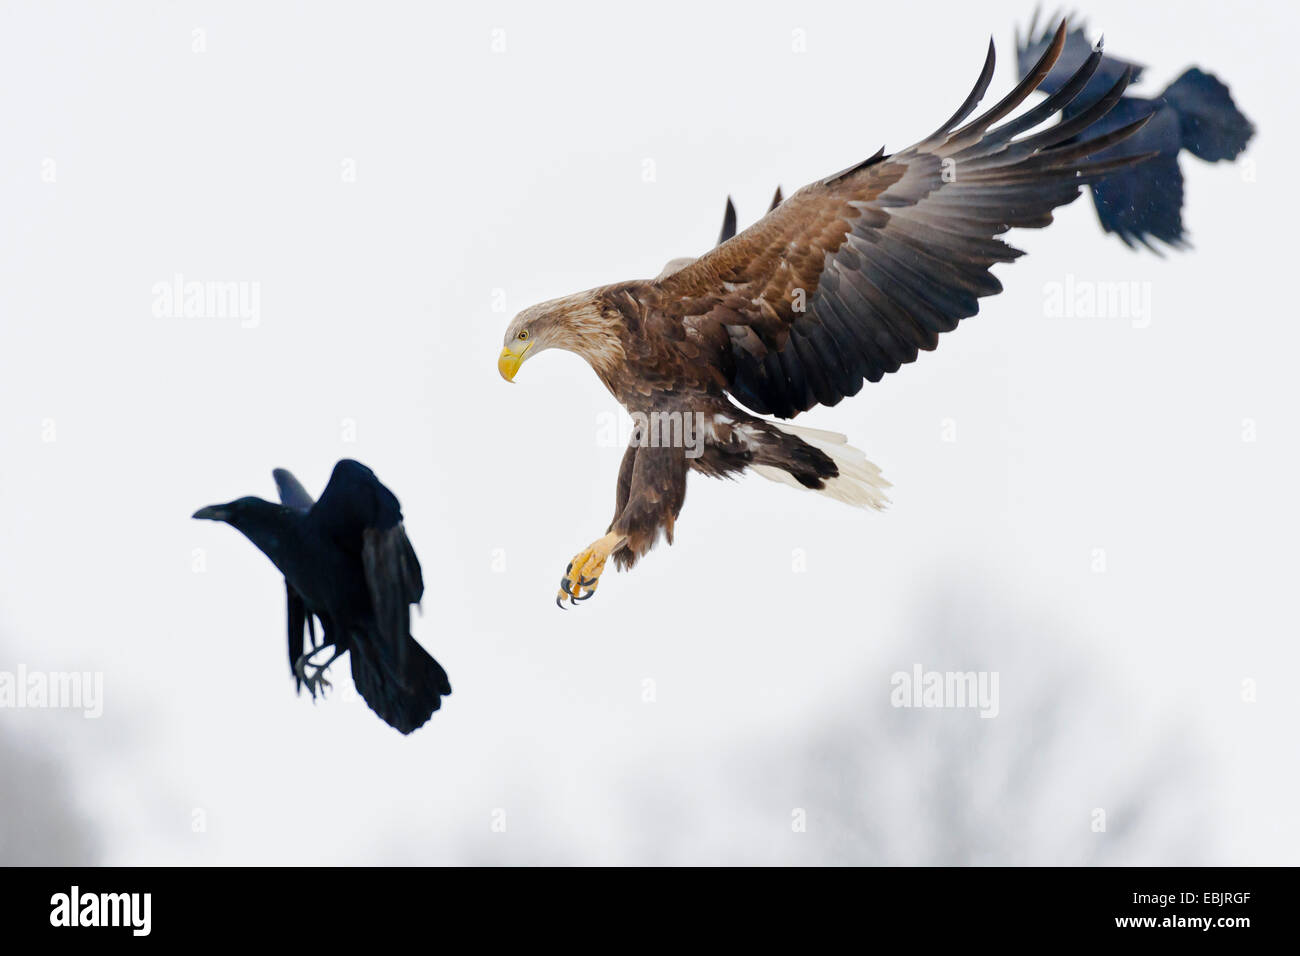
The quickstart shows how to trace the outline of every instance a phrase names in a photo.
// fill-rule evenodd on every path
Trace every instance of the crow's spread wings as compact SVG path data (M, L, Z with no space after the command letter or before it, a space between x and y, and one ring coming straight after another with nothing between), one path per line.
M1038 93L1055 94L1071 79L1077 69L1093 52L1097 52L1097 45L1088 39L1085 25L1079 23L1068 27L1061 54L1037 88ZM1131 83L1137 83L1142 77L1143 65L1106 53L1087 85L1063 111L1067 119L1102 96L1128 69ZM1045 24L1042 32L1038 33L1036 12L1023 39L1017 29L1016 48L1018 76L1026 77L1056 38L1050 24Z
M1101 60L1096 52L1051 96L1019 116L994 127L1022 103L1050 71L1065 42L1064 24L1025 81L987 112L962 126L988 88L995 64L992 42L978 83L958 111L929 138L892 156L880 154L794 193L753 226L678 271L657 280L647 292L655 310L679 330L673 335L737 400L757 412L789 418L817 404L832 405L937 345L938 336L978 310L978 299L1002 290L989 268L1021 254L996 237L1013 227L1043 227L1051 222L1053 209L1076 198L1083 183L1136 159L1088 163L1085 158L1133 133L1144 121L1077 142L1118 101L1129 79L1126 71L1096 103L1068 121L1030 133L1059 112L1084 88Z
M344 459L337 464L319 500L312 509L311 516L319 528L345 549L360 556L373 607L376 626L384 647L392 654L399 674L404 672L409 639L409 605L419 603L423 593L422 573L418 559L404 531L400 505L395 495L379 481L371 470L358 462Z

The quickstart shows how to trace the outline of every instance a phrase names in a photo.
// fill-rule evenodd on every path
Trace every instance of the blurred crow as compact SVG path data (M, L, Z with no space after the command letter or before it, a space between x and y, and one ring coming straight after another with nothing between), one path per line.
M283 505L250 496L200 509L192 517L227 522L253 542L285 576L288 601L289 659L299 689L305 683L313 697L329 686L324 671L341 654L350 650L352 674L358 693L381 718L406 735L425 723L451 689L445 670L409 635L409 605L420 602L423 586L420 564L403 528L399 501L366 466L351 460L338 461L319 501L314 501L292 474L280 468L273 472ZM334 652L323 664L312 663L312 657L327 646ZM314 618L321 621L323 640L315 645Z
M1236 107L1226 86L1212 75L1194 67L1187 70L1158 96L1150 99L1126 95L1106 116L1086 129L1088 140L1150 115L1147 126L1118 144L1097 152L1090 159L1103 160L1154 152L1158 155L1139 164L1123 167L1093 181L1090 189L1104 231L1114 233L1129 247L1141 244L1159 253L1153 239L1178 249L1188 245L1182 220L1183 182L1177 154L1183 149L1208 162L1235 159L1244 149L1254 133L1254 126ZM1144 68L1107 53L1080 93L1062 111L1062 122L1067 122L1099 100L1127 68L1136 82ZM1095 49L1082 26L1071 28L1062 54L1038 89L1049 95L1061 89ZM1050 28L1035 37L1037 12L1024 39L1016 37L1019 76L1026 76L1054 37Z

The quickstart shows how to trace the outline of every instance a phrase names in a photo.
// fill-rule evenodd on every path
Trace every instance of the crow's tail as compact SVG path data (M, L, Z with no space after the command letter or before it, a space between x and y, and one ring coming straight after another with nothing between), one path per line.
M1242 152L1254 133L1254 127L1235 105L1228 88L1213 75L1194 67L1189 69L1166 89L1163 98L1178 114L1183 147L1199 158L1212 162L1233 159Z
M404 666L401 675L394 674L391 666L379 660L377 650L364 641L353 640L350 654L353 679L358 692L374 712L386 722L404 734L408 734L423 725L440 706L442 697L452 694L447 673L430 654L412 638L408 637Z

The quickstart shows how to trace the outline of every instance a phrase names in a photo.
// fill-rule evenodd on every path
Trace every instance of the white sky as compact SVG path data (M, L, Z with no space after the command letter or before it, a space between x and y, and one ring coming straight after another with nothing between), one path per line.
M1134 792L1152 819L1194 821L1161 836L1128 833L1118 859L1300 862L1295 747L1297 455L1293 229L1297 13L1292 5L1090 3L1090 24L1117 54L1150 65L1141 92L1155 93L1193 62L1221 77L1259 130L1243 166L1183 162L1193 252L1159 259L1102 236L1087 198L1060 211L1052 229L1011 235L1030 255L998 271L1007 289L914 366L800 422L846 432L894 481L894 508L876 516L753 478L729 484L692 477L677 539L564 615L552 603L563 565L608 524L621 448L600 445L598 421L616 406L579 358L549 352L507 386L494 368L504 324L525 305L599 284L655 274L667 259L709 247L729 192L747 225L771 196L928 133L966 97L992 32L1002 53L991 98L1013 83L1012 28L1032 11L1023 3L895 5L790 3L538 5L158 3L117 10L87 3L3 4L0 32L0 581L0 668L103 671L105 716L0 711L0 728L65 764L107 863L842 860L843 845L813 813L805 845L790 843L790 808L839 804L914 842L850 858L923 862L949 820L906 815L936 783L919 712L881 712L894 670L972 668L1003 673L1000 717L948 716L1032 755L1065 747L1034 790L1016 768L974 763L957 801L975 830L1017 814L985 861L1088 861L1088 813ZM195 507L251 493L273 496L272 467L287 466L317 494L338 457L362 459L399 495L430 586L414 633L449 670L455 693L424 729L405 739L372 716L350 689L317 707L294 696L284 657L283 584L263 557L232 529L188 519ZM152 288L174 276L260 284L260 324L154 317ZM1152 320L1044 317L1045 291L1066 279L1150 283ZM824 728L892 760L891 796L836 773L790 776ZM1196 783L1169 791L1143 775L1175 741L1194 755ZM1043 744L1032 700L1058 699L1056 745ZM1258 681L1258 702L1241 702L1244 679Z

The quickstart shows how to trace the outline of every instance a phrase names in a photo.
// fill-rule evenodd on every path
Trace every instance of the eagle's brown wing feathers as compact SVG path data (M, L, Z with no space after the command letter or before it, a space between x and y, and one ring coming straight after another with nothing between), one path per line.
M959 128L986 91L995 64L992 44L979 81L962 107L929 138L899 153L874 157L796 192L757 223L673 275L653 283L646 293L655 311L676 326L685 354L745 405L757 412L789 418L817 404L831 405L938 345L938 336L978 310L978 298L1002 291L989 267L1022 254L996 237L1013 227L1042 227L1051 222L1053 209L1076 198L1082 183L1135 159L1088 163L1085 158L1133 133L1141 122L1080 144L1075 139L1112 107L1129 81L1126 73L1103 100L1070 121L1021 137L1057 113L1082 89L1101 59L1096 52L1059 92L999 127L993 125L1012 113L1047 75L1064 45L1064 24L1035 69L995 107Z

